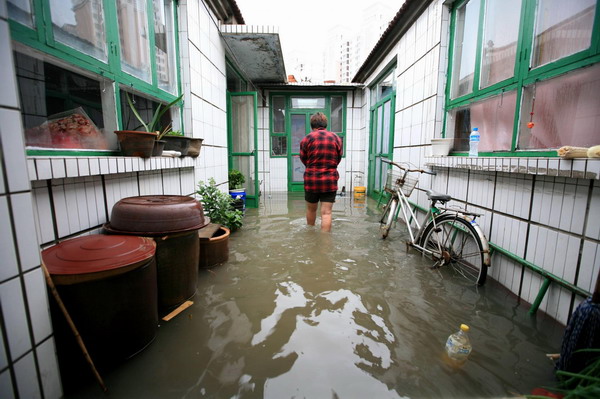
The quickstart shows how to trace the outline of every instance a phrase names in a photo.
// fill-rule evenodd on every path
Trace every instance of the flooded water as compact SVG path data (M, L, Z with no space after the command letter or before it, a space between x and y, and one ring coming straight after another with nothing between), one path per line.
M554 385L552 365L544 354L559 352L563 327L542 316L528 317L527 307L518 304L515 297L489 280L484 287L471 287L447 274L429 269L428 262L413 250L406 251L407 234L403 225L396 226L386 241L378 237L378 212L375 202L339 196L334 208L332 233L321 233L319 228L305 225L303 195L282 194L262 199L261 208L247 210L243 229L230 236L230 261L210 270L201 270L194 305L169 322L162 322L154 342L145 350L114 370L103 374L111 398L425 398L508 397L529 393L534 387ZM446 363L443 348L448 335L458 330L461 323L469 324L473 352L465 365L457 369ZM68 397L105 397L92 380L88 387Z

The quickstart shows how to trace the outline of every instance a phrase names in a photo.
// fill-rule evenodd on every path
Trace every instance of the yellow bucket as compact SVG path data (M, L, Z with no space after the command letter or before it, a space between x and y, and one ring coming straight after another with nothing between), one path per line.
M366 191L366 187L364 186L355 186L354 189L354 196L357 197L361 197L365 195Z

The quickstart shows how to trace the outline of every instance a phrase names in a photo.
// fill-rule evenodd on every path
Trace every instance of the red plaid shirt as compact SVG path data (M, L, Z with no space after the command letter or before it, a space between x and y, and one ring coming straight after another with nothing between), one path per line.
M337 135L322 128L312 131L312 132L304 137L300 144L300 158L302 162L306 167L304 174L304 188L306 192L312 192L321 193L337 191L337 182L339 178L337 167L341 160L343 148L343 144L341 138Z

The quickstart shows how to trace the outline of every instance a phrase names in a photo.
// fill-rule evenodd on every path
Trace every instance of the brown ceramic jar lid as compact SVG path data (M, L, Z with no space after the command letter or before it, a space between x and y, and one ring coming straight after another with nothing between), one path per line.
M50 274L59 279L56 283L61 283L60 278L78 275L90 275L76 281L80 282L121 273L131 270L149 262L155 256L156 244L153 239L143 237L119 235L106 235L97 234L67 240L42 251L42 259ZM63 279L62 283L69 283L67 279Z
M208 220L204 216L203 208L200 202L191 197L174 195L157 195L153 196L140 196L123 198L115 204L111 212L111 221L103 227L111 233L146 235L154 236L169 233L183 232L200 229L208 224Z

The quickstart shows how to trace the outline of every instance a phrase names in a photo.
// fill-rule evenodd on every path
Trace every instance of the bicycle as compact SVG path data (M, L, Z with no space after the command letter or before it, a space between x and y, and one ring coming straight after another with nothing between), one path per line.
M412 246L434 261L432 268L447 266L472 283L478 285L484 285L487 275L487 270L491 263L490 258L489 244L482 231L475 219L482 215L459 208L449 208L444 206L453 199L450 195L438 193L431 190L425 190L430 202L429 208L424 219L419 222L408 200L418 182L420 175L424 173L434 175L435 171L431 172L420 169L410 169L408 163L398 164L382 157L383 162L396 167L401 170L388 169L385 189L390 195L380 220L380 229L383 240L387 237L393 223L401 209L410 237L407 246ZM410 177L408 173L416 173L416 177ZM413 222L416 227L416 234L413 228ZM442 206L436 206L439 202Z

